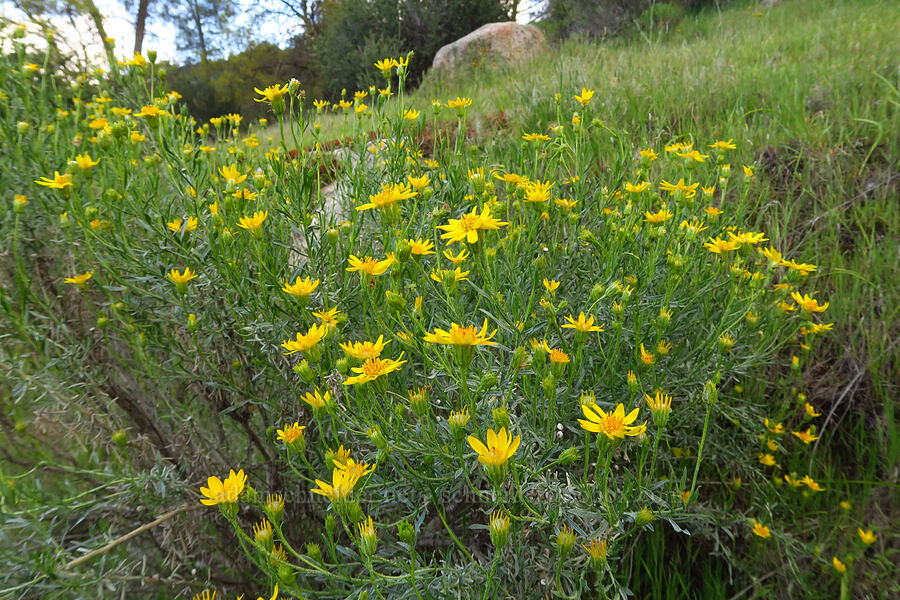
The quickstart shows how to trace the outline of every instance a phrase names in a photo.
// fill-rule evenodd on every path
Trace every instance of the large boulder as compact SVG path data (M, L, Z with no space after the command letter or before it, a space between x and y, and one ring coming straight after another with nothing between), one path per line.
M536 26L512 22L498 22L484 25L453 43L444 46L437 52L431 68L436 71L453 72L461 66L521 60L533 56L546 47L546 37Z

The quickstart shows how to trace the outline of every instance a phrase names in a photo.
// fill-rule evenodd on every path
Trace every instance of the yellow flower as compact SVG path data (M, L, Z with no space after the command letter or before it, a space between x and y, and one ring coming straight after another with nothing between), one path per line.
M818 439L818 437L813 433L812 428L808 428L806 431L800 432L795 431L791 433L805 444L808 444Z
M591 101L594 94L594 90L585 88L583 87L580 95L575 95L573 98L583 106L587 106Z
M407 109L403 115L403 119L411 121L414 121L418 119L420 115L420 111L413 109Z
M522 133L522 139L528 141L546 141L550 139L550 137L544 134L538 133Z
M437 228L446 231L441 236L448 244L465 241L471 244L477 243L479 239L478 231L495 230L509 224L493 217L489 206L485 204L480 215L476 207L469 213L464 214L460 219L449 219L448 224L439 226Z
M784 433L784 428L782 423L776 423L766 418L764 420L764 424L768 431L773 434L780 434Z
M696 191L700 183L686 184L682 177L675 185L664 180L660 183L660 190L669 192L671 196L679 192L683 193L685 198L692 198L696 195Z
M583 311L581 312L576 320L571 315L564 317L567 322L560 327L564 328L571 328L581 332L600 332L604 331L603 326L594 326L594 316L592 315L587 319Z
M283 442L288 446L297 451L301 452L304 445L304 432L305 426L300 426L298 422L294 422L293 424L286 425L284 429L277 429L277 439Z
M861 540L864 544L869 545L873 544L877 539L877 535L871 530L864 530L861 528L857 528L857 533Z
M689 150L689 151L681 153L676 153L677 156L691 160L697 162L704 162L708 157L708 155L701 154L700 152L694 149Z
M822 487L815 481L809 475L805 475L801 480L801 483L805 484L810 490L818 492L826 489Z
M80 286L84 285L86 282L92 278L93 273L94 272L90 271L85 272L85 273L66 278L64 279L64 283L69 283L74 284Z
M647 352L642 342L640 345L640 359L643 364L647 366L652 366L655 361L655 357L653 353Z
M347 343L340 343L339 345L345 353L347 355L358 360L364 361L370 359L379 357L389 341L385 344L383 335L380 335L377 341L373 343L368 341Z
M665 209L660 209L658 212L654 213L647 211L644 214L645 217L644 221L653 224L660 224L672 218L673 214L669 210Z
M626 415L624 405L620 403L612 412L607 413L595 403L581 405L582 411L587 420L577 419L583 429L596 433L601 433L610 440L623 439L627 436L636 436L642 434L646 429L646 423L636 426L630 426L638 417L640 409L636 408Z
M393 68L399 66L397 62L394 58L385 59L379 60L374 63L374 66L387 76Z
M517 435L514 439L507 431L505 426L495 433L491 428L487 431L486 445L473 436L468 436L467 440L472 449L479 455L478 460L483 464L490 467L499 467L505 464L512 456L520 445L521 437Z
M402 200L412 198L419 194L413 191L408 184L392 184L382 184L381 190L378 194L369 196L369 202L356 207L357 211L372 209L377 209L384 210Z
M560 282L555 280L545 278L541 281L546 290L551 293L555 292L560 286Z
M446 270L433 268L430 274L431 279L440 283L450 274L453 276L453 281L457 282L467 280L467 277L470 271L461 271L460 267L457 267L452 270Z
M726 252L732 251L740 247L740 243L738 242L724 240L717 236L714 238L710 237L709 241L704 243L704 245L711 253L722 254Z
M199 276L191 271L190 267L186 267L183 273L173 269L167 273L167 278L177 285L182 285Z
M714 149L721 150L732 149L736 149L736 145L734 143L733 139L729 139L728 141L717 141L707 147Z
M375 276L384 274L394 261L393 257L389 256L385 259L380 261L368 256L361 258L351 255L348 259L350 266L345 269L350 272L360 271L370 276Z
M607 540L600 540L596 538L591 541L589 545L582 545L582 548L589 554L591 565L598 570L603 568L607 561Z
M487 319L485 318L480 332L475 325L469 325L464 327L452 322L449 331L437 328L433 333L429 333L424 336L424 341L432 343L447 344L458 346L493 345L497 345L496 342L490 341L496 333L496 329L488 335L487 331L488 327Z
M183 225L184 232L189 232L197 229L199 223L198 218L194 216L190 216L185 223L181 218L177 218L172 221L167 223L167 228L173 232L177 232L181 230Z
M285 282L282 288L284 292L295 296L304 297L310 295L319 285L320 281L319 279L313 280L308 276L302 281L298 275L293 284Z
M323 409L330 403L331 397L330 392L326 390L325 394L323 396L317 386L314 393L307 392L304 396L301 397L308 405L314 409Z
M817 412L814 406L808 402L804 402L804 408L805 412L809 417L814 418L821 416L821 413Z
M420 238L416 239L408 239L407 242L410 246L410 251L413 256L423 256L433 254L434 243L430 240Z
M358 479L374 471L377 465L371 465L367 463L358 463L353 458L336 455L333 461L334 466L338 469L357 479Z
M332 502L344 500L348 498L360 477L355 477L347 472L338 468L334 468L332 474L332 483L329 484L316 478L315 483L320 487L310 490L314 493L328 497Z
M77 167L84 171L90 170L99 163L99 159L95 161L91 158L89 154L85 153L76 155L74 162Z
M759 453L758 456L758 461L762 464L766 466L775 466L776 462L774 456L769 453Z
M462 429L470 421L470 416L467 405L461 411L451 411L450 415L448 418L448 424L451 428Z
M142 117L150 119L157 118L161 116L165 116L169 114L167 111L161 109L157 106L153 104L142 106L142 110L133 115L137 117Z
M338 322L343 315L336 306L328 310L314 311L312 314L321 321L322 325L332 326L338 324Z
M417 190L421 190L429 185L430 179L428 175L426 174L416 177L410 174L411 175L407 175L407 179L410 185Z
M257 102L268 102L271 104L288 93L288 85L286 84L282 86L277 84L266 87L263 91L254 87L254 91L262 96L261 98L253 98Z
M356 524L359 535L359 541L362 552L367 556L371 556L375 552L377 545L377 538L372 517L370 515L368 518Z
M551 181L542 182L538 180L530 181L525 185L525 202L533 204L541 204L547 202L550 197L550 190L554 185Z
M549 358L551 363L563 365L570 362L570 357L563 351L559 349L552 349L549 353Z
M241 183L247 178L247 174L241 174L236 164L220 167L219 172L222 177L229 183L236 185Z
M469 252L463 247L455 256L452 251L448 250L443 251L443 256L452 262L454 265L458 265L465 261L469 256Z
M458 97L454 100L452 99L447 102L446 107L453 109L464 109L472 104L472 100L468 98L462 98Z
M811 272L816 271L817 267L811 264L798 263L792 260L786 260L782 262L782 265L798 272L800 275L805 276Z
M207 483L207 487L201 487L200 491L204 498L201 498L201 503L208 506L220 504L232 504L237 503L239 496L243 492L247 477L242 469L236 473L231 469L228 476L224 481L215 476L209 476Z
M299 352L308 352L313 348L324 338L328 331L326 326L320 326L314 323L308 330L306 334L296 333L296 339L283 341L281 345L286 351L283 355L290 355Z
M400 367L408 361L402 360L403 354L402 351L397 360L391 359L371 358L366 360L361 366L352 368L357 375L351 377L344 381L342 385L350 385L366 383L400 369Z
M648 394L645 394L645 401L650 409L653 417L654 423L657 427L665 427L671 410L672 397L657 389L652 397Z
M771 536L771 532L769 527L763 525L758 521L754 521L753 526L753 533L757 536L761 538L766 539Z
M840 573L845 573L847 569L846 565L840 560L835 556L832 560L833 567Z
M39 185L53 189L64 189L73 185L72 180L72 176L69 172L62 175L55 171L53 178L42 177L34 182Z
M801 294L798 292L793 292L791 296L803 312L823 312L828 308L829 304L828 301L821 305L812 297L806 294Z
M633 184L629 182L625 182L625 191L629 193L639 193L649 188L650 184L648 181L643 181L638 184Z
M713 206L708 207L703 210L711 217L716 217L719 215L724 214L722 210L718 208Z
M751 179L754 175L754 168L751 166L743 165L743 171L746 177Z
M257 211L251 216L247 216L239 218L239 226L244 229L251 231L254 231L260 228L267 217L267 211Z
M642 158L646 158L648 161L652 161L658 159L658 154L652 149L641 149L638 153Z

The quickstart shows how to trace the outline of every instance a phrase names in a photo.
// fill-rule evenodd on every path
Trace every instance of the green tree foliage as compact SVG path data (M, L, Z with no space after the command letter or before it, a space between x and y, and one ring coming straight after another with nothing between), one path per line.
M320 33L314 37L316 58L323 76L324 92L333 98L344 88L362 88L374 83L381 84L380 75L371 67L374 61L387 56L396 56L413 49L416 58L410 65L409 83L416 84L430 66L435 54L442 46L459 38L487 23L508 20L511 10L509 1L494 0L331 0L323 5L323 19Z
M181 93L193 116L201 121L228 113L240 113L249 119L268 115L268 104L254 102L253 87L262 88L277 82L284 82L292 78L299 79L310 93L317 93L317 78L312 68L305 38L297 36L289 48L281 49L267 42L252 45L246 50L227 59L219 59L185 66L170 72L169 81L173 89Z
M236 14L235 5L227 0L172 0L165 5L163 12L164 17L177 28L177 49L184 57L205 63L222 53L227 45L229 34L229 22Z

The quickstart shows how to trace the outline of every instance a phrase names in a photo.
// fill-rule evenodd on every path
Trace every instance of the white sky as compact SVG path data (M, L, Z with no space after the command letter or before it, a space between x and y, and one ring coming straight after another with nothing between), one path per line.
M71 20L66 17L54 17L51 21L59 33L58 44L84 58L86 55L91 63L102 63L102 48L89 20L84 16ZM108 36L116 38L115 53L118 58L131 57L134 41L134 15L127 10L121 0L95 0L95 4L104 16L104 26ZM160 59L179 63L176 51L176 34L174 26L151 18L147 23L142 51L156 50ZM290 36L279 19L274 18L260 23L256 30L259 39L266 39L278 44L284 44ZM542 7L544 0L520 0L518 21L527 23L537 15ZM14 8L8 0L0 0L0 16L16 21L24 21L25 15ZM244 6L256 8L277 5L273 0L239 0ZM151 17L153 8L151 4Z

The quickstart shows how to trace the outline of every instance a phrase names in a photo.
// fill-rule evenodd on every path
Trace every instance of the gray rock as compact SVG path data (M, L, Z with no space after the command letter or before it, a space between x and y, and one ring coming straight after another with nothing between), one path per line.
M436 71L453 72L462 66L495 63L499 61L516 61L529 58L546 48L546 37L536 26L512 22L489 23L452 43L444 46L437 52L431 68Z

